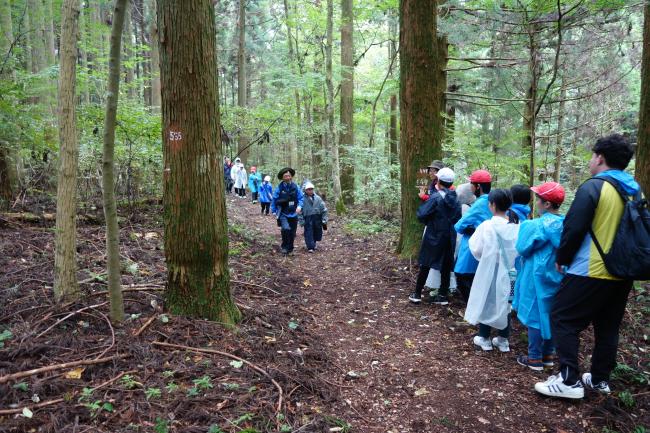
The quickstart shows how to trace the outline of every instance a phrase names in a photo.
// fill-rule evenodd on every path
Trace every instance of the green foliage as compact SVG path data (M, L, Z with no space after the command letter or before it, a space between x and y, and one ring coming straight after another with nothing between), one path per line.
M6 341L10 340L13 336L12 332L7 329L4 329L0 335L0 348L3 348L5 344L5 340Z
M210 376L206 375L205 375L201 377L201 378L193 380L193 382L198 389L205 390L213 388L213 385L212 385Z
M134 377L130 375L127 374L122 377L121 380L122 385L127 389L133 389L143 385L140 382L136 381Z
M162 394L160 388L148 388L144 390L147 401L148 400L161 398Z
M612 380L618 380L624 383L632 384L645 385L650 385L650 375L646 372L637 370L626 364L618 363L612 372L611 377Z
M180 388L180 386L173 382L169 382L166 386L165 388L168 393L171 394L179 390Z
M169 421L165 419L158 417L155 419L154 432L157 433L169 433Z
M218 425L214 424L210 426L208 430L208 433L225 433Z
M377 218L370 215L362 215L346 220L344 227L344 229L352 234L364 236L368 236L380 233L395 233L398 228L396 223Z
M12 386L13 388L27 393L29 386L26 382L22 382L22 381L17 383Z
M618 396L619 399L624 406L628 408L631 408L635 406L636 402L633 395L627 390L626 390L619 393Z

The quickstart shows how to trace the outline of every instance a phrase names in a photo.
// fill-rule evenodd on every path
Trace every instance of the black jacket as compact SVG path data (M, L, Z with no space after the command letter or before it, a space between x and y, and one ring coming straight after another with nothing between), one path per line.
M456 241L456 232L453 225L462 217L461 206L456 196L456 192L451 190L447 190L444 198L438 191L434 191L427 201L418 207L417 216L418 220L426 225L419 256L419 262L420 266L426 266L439 270L442 265L445 254L451 254L453 257Z

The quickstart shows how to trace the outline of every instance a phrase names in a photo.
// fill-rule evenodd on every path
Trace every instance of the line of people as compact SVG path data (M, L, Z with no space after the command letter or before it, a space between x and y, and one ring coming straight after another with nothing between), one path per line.
M274 190L269 174L263 177L257 173L256 167L251 167L251 173L248 177L240 158L236 158L233 165L228 157L224 157L224 177L226 184L226 193L231 195L233 186L238 197L246 197L246 184L251 192L253 204L259 200L261 208L261 214L267 216L272 214L276 217L277 225L281 230L282 243L280 249L281 253L285 255L291 254L294 250L294 243L298 225L304 228L305 245L308 252L313 253L317 248L317 243L322 241L323 231L327 231L328 210L324 200L316 193L314 184L307 180L301 189L293 180L295 173L294 168L286 167L279 171L277 177L280 182Z
M472 344L484 351L510 352L511 309L528 331L528 351L515 357L518 364L536 371L553 367L557 356L560 372L533 386L538 393L553 397L581 399L586 388L609 394L609 376L616 363L619 330L632 282L615 277L608 272L601 250L610 251L625 206L618 189L635 198L640 190L638 183L625 170L633 155L633 148L624 137L616 134L597 140L593 147L589 168L592 177L580 186L566 217L559 212L565 198L564 188L556 182L548 182L529 188L524 185L516 185L509 189L492 189L492 175L486 170L473 171L467 184L454 188L455 173L437 160L429 168L432 182L417 212L417 217L425 226L419 257L419 271L415 289L408 298L412 303L421 304L424 287L433 272L439 274L438 292L428 300L431 304L446 305L449 301L450 284L454 281L461 298L466 304L464 319L478 328ZM578 357L581 333L592 323L595 340L590 370L581 375ZM473 192L474 200L459 200L461 190ZM530 220L532 193L539 217Z

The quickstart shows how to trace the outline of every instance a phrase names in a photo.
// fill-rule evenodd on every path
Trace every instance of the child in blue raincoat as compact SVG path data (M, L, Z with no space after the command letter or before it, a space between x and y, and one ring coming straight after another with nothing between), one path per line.
M273 187L271 183L270 184L271 178L269 175L265 176L262 184L259 189L259 199L261 206L261 213L269 216L270 206L273 196Z
M554 350L551 333L550 315L552 300L558 290L563 276L555 269L556 251L560 243L564 218L558 210L565 197L564 189L558 183L548 182L539 186L531 188L537 198L536 206L540 215L537 219L523 221L520 226L519 236L515 247L522 258L521 269L517 278L513 303L513 309L517 311L517 317L528 329L528 355L518 355L517 361L520 365L528 367L533 370L540 371L545 367L552 367Z
M262 179L261 175L257 173L257 168L254 166L252 166L250 175L248 178L248 185L251 192L252 198L252 202L253 204L257 203L259 188L262 183Z

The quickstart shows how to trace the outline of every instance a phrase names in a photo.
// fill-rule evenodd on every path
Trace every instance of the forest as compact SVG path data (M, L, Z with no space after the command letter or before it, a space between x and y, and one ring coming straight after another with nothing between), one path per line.
M580 186L589 179L592 148L598 139L616 132L633 144L635 152L626 172L650 193L650 3L627 0L0 0L0 432L198 432L221 433L304 432L547 432L650 433L650 284L636 280L625 308L609 395L590 394L576 405L535 395L532 384L548 375L517 366L513 356L529 347L526 326L513 320L509 353L476 351L470 342L476 328L463 320L465 305L456 294L445 307L409 305L409 294L416 283L424 225L416 217L432 160L440 160L455 173L455 185L466 184L475 170L489 170L493 189L557 181L567 193L559 213L566 214ZM282 221L260 212L261 182L268 174L273 192L289 169L296 185L313 187L329 208L322 241L310 248L305 229L299 226L295 252L286 251ZM242 163L249 177L233 193L227 160ZM596 342L590 327L582 336L580 363L588 365Z

